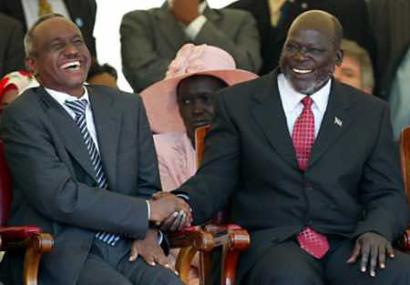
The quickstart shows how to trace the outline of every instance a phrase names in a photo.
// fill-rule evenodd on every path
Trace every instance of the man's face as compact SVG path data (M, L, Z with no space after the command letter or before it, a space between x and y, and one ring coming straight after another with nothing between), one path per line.
M73 96L80 97L83 92L83 84L86 79L90 65L91 59L90 54L84 42L82 35L76 26L68 20L61 17L55 17L47 20L35 28L33 38L33 55L27 59L27 64L34 73L42 85L48 88L67 93Z
M180 113L186 128L188 136L193 143L194 139L194 133L196 128L209 124L210 124L214 114L213 98L216 92L227 85L215 78L206 76L196 76L194 77L187 78L180 82L177 92L177 101Z
M351 56L345 55L341 64L341 65L336 67L334 74L335 78L339 80L339 81L352 86L358 89L364 90L363 89L363 85L361 69L360 63L357 61L355 57Z
M338 64L342 57L341 51L336 49L333 42L334 38L329 29L305 29L295 26L289 33L281 54L280 63L281 70L294 89L299 92L310 95L318 90L327 82L334 70L335 64Z

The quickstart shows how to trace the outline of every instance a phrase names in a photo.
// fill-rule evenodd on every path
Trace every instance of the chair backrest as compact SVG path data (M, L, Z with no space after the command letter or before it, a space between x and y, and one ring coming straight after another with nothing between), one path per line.
M206 135L208 132L210 128L210 125L207 125L200 127L195 130L195 142L196 158L197 168L199 167L202 162L204 154L204 143Z
M11 178L9 170L6 163L4 151L4 144L0 139L0 224L2 226L6 225L7 220L9 219L11 207Z
M400 151L401 167L404 183L405 190L407 194L409 204L410 206L410 126L408 126L401 132L400 139Z

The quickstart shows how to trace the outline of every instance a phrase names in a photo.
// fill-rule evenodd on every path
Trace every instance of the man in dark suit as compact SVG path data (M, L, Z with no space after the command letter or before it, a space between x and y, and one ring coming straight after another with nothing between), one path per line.
M374 62L376 56L375 39L372 31L370 27L368 12L365 0L240 0L228 6L231 8L243 9L252 13L256 20L261 38L261 49L263 64L261 74L265 74L277 67L282 47L285 41L288 29L293 20L303 12L314 9L324 10L336 16L343 26L346 38L354 41L367 50Z
M410 256L393 250L391 244L406 228L408 220L408 209L400 175L396 146L393 140L388 106L378 99L334 80L332 74L336 64L340 64L342 57L340 46L342 27L335 17L323 11L314 10L301 14L291 25L281 56L280 69L258 79L224 89L216 98L215 118L205 143L205 154L203 163L197 174L178 189L187 195L192 208L195 223L203 223L219 210L229 205L231 220L249 230L251 237L251 248L240 257L238 276L240 284L273 284L277 285L302 284L330 284L334 285L357 284L408 284L409 277Z
M261 64L259 37L255 21L248 12L231 9L222 9L218 10L209 8L206 0L173 0L165 3L162 7L148 10L138 10L127 13L122 20L120 32L121 36L121 48L123 71L125 76L135 92L139 92L150 85L164 78L168 67L180 48L187 43L214 45L227 51L235 59L236 67L255 72L259 71Z
M5 15L0 12L0 78L10 72L24 68L24 57L23 34L21 24L16 20Z
M96 52L95 39L93 35L94 28L96 17L96 10L97 8L95 0L84 0L80 1L74 0L61 0L64 4L71 19L79 28L86 42L88 48L93 56L96 57ZM19 0L0 0L0 11L17 20L24 25L24 32L28 31L27 30L27 21L25 13L23 7L23 1ZM34 5L37 5L37 0L32 1Z
M92 57L92 66L94 71L98 71L97 73L89 74L87 80L88 82L112 87L116 86L116 79L106 71L102 70L98 62L97 57L96 44L94 34L93 36L96 17L97 4L96 4L95 0L84 0L80 1L74 0L57 0L52 3L56 6L52 7L54 11L67 16L75 23L82 33L87 46L91 53ZM38 13L36 13L39 5L37 0L30 1L12 0L0 0L0 11L18 20L24 26L24 32L26 32L28 27L38 18ZM24 57L19 60L23 61Z
M188 206L181 200L176 201L168 200L151 201L151 195L160 188L157 164L152 138L142 102L138 96L103 87L83 86L92 60L79 30L72 22L58 14L51 14L38 20L28 32L26 38L27 64L36 72L40 87L29 90L5 110L1 126L1 136L5 144L7 162L12 174L13 188L13 199L11 225L36 224L55 237L55 249L43 257L40 268L40 284L182 284L175 274L167 268L168 262L160 245L157 230L149 226L149 222L155 224L177 210L188 210ZM4 258L13 275L15 284L21 284L21 254L17 253Z

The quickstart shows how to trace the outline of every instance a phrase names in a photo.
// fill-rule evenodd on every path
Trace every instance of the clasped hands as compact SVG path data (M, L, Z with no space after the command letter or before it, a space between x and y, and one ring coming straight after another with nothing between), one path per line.
M385 238L383 236L373 232L367 232L358 237L355 244L353 251L350 257L348 258L347 263L352 264L356 262L360 258L360 269L363 273L368 271L370 276L375 277L377 265L381 269L386 268L386 255L390 258L394 258L394 251L392 246L390 242Z
M160 226L160 229L166 231L176 231L191 225L192 221L192 212L190 207L186 201L181 198L174 195L170 193L164 192L157 192L149 202L151 211L150 217L150 221L154 223L158 226Z

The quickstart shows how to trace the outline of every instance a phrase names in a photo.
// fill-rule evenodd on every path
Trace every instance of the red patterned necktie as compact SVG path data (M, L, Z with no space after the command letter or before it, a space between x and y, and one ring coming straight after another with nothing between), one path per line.
M293 143L296 153L297 160L299 169L303 171L307 169L312 147L315 139L314 116L311 108L313 101L310 96L306 96L301 102L303 103L304 107L301 114L297 119L294 125L292 136Z
M297 119L294 126L292 134L292 138L296 154L299 169L303 171L307 170L312 147L315 139L314 116L311 108L313 101L310 95L301 100L304 107L301 114ZM301 248L303 249L314 257L319 259L323 257L329 249L329 244L327 238L323 235L317 232L310 227L306 227L297 235L297 239Z

